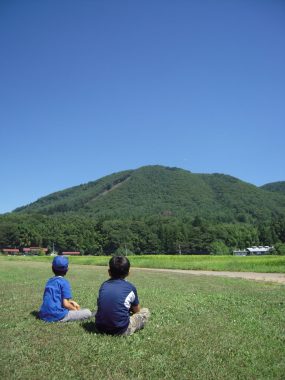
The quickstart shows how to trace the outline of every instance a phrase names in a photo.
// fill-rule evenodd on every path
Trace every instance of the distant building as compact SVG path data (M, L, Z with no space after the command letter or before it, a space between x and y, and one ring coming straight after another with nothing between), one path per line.
M268 246L252 246L254 247L249 247L244 250L235 250L233 251L233 255L237 256L241 256L260 255L267 255L271 253L271 251L275 248Z
M233 253L233 255L238 256L246 256L248 255L248 251L246 250L234 250Z
M74 256L82 254L79 252L81 251L67 251L60 253L63 255L69 255Z
M267 246L252 246L254 247L246 248L246 249L249 253L249 255L263 255L270 254L270 253L273 249L273 247Z
M19 249L5 248L1 249L1 250L3 253L12 255L19 254Z
M36 254L40 252L42 252L47 253L48 249L49 248L35 247L29 247L27 248L23 248L23 253L26 254Z

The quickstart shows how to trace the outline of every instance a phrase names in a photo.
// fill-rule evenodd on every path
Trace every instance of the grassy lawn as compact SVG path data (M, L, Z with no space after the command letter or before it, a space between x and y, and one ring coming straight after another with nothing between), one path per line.
M285 256L255 256L247 257L225 256L181 255L146 255L142 256L129 256L133 267L157 268L178 269L187 269L225 271L237 271L254 272L285 273ZM91 265L107 265L110 258L110 256L81 256L77 257L69 257L69 261L74 264ZM21 256L17 257L5 257L3 258L6 260L42 261L52 261L52 257L30 257ZM0 256L0 260L4 256Z
M137 286L141 304L149 308L152 314L150 321L146 328L130 337L114 337L95 334L92 321L82 322L48 324L36 319L34 314L40 306L45 282L51 275L50 263L37 261L22 261L2 258L0 262L0 277L1 313L0 324L1 356L0 375L2 379L151 379L284 379L285 375L284 349L285 337L285 289L282 285L241 280L168 273L147 273L137 271L128 279ZM95 302L99 286L107 277L106 268L96 268L92 266L71 264L67 277L71 282L75 299L84 307L94 309Z

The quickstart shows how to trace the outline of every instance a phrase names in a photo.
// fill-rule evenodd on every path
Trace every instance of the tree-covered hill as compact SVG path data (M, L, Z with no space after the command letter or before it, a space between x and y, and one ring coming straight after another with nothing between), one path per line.
M275 182L266 184L262 186L261 185L261 190L262 189L273 192L277 192L284 193L285 195L285 181L278 181L280 182Z
M129 170L109 175L96 181L71 188L46 196L29 205L16 209L15 213L38 213L42 215L52 215L73 214L84 215L101 219L139 219L151 216L171 216L179 218L187 217L193 219L198 216L209 220L223 222L253 222L257 220L266 220L279 215L285 215L285 194L270 192L227 175L219 174L195 174L182 169L159 166L147 166L134 170Z
M159 166L147 166L134 170L130 170L112 174L101 179L48 195L29 205L19 208L13 212L0 216L0 250L5 247L20 248L31 246L47 247L51 250L54 246L58 251L67 250L79 250L85 254L110 254L114 252L133 252L137 254L156 253L230 253L235 248L243 248L253 245L275 245L280 252L285 249L285 193L269 191L244 182L228 175L220 174L195 174L182 169Z

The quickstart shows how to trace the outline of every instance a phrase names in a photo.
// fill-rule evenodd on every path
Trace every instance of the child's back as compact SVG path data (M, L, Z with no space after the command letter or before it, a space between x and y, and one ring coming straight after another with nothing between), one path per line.
M53 261L52 265L52 269L55 275L54 277L50 278L46 284L43 297L43 302L40 309L39 318L47 322L55 322L59 321L63 322L79 320L88 318L92 316L90 309L81 309L79 305L74 301L72 299L72 293L70 284L64 277L68 270L68 259L63 256L56 256Z
M96 325L98 329L111 334L122 334L127 328L129 324L131 306L137 306L139 302L136 289L132 284L123 279L110 279L103 283L99 291L98 304L98 311L96 315Z
M135 331L142 328L150 315L148 309L140 309L139 301L136 289L134 285L124 279L128 275L130 266L129 260L123 256L116 256L111 259L109 263L110 268L109 271L111 278L103 283L100 288L97 303L98 308L96 316L96 327L99 332L115 335L130 335ZM133 315L129 316L132 311Z
M63 319L68 313L68 309L63 306L62 299L71 299L72 297L71 288L69 282L61 276L55 276L50 278L46 284L43 297L43 302L39 314L40 318L48 322L54 322Z

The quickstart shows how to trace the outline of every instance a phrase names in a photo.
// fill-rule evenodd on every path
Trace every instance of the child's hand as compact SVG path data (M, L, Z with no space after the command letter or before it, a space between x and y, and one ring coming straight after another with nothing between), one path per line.
M70 303L77 309L75 310L80 310L80 306L77 302L73 301L70 301Z

